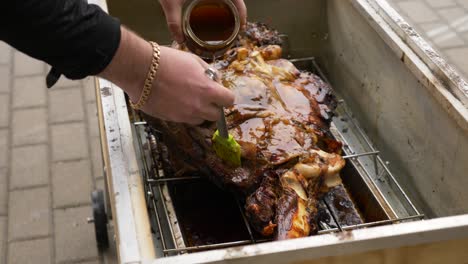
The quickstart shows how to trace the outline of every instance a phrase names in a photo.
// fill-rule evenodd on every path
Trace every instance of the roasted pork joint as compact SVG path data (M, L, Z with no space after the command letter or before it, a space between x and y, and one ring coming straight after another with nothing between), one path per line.
M246 215L254 229L263 236L284 239L303 237L318 232L317 223L318 201L328 190L340 182L338 175L345 163L340 155L341 143L336 141L330 136L329 125L336 103L329 86L317 76L311 73L299 71L290 61L281 58L282 51L278 34L262 24L249 24L245 34L238 40L239 45L226 53L223 59L212 63L221 74L222 84L233 91L236 97L234 105L225 111L229 132L242 147L242 167L234 168L224 163L213 151L211 138L216 128L216 124L207 122L201 126L195 127L148 118L148 122L162 133L162 141L168 148L170 166L185 171L196 171L206 176L222 188L234 192L245 205Z

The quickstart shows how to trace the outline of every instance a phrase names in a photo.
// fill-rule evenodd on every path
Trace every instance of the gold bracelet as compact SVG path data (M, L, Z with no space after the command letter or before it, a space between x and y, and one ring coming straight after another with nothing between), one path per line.
M153 49L153 53L151 65L149 71L145 80L144 87L138 102L134 103L130 100L130 106L136 110L140 109L144 106L148 99L151 93L151 87L157 71L159 67L160 53L160 48L158 44L154 42L150 42L150 45L151 43Z

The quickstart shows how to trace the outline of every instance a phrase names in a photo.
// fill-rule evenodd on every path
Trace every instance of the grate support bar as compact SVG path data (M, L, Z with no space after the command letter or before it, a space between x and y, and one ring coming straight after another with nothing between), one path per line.
M249 223L246 217L243 209L239 201L237 200L236 202L243 220L248 232L251 239L251 241L254 245L256 242L256 241L254 237Z
M416 215L407 217L403 217L395 219L385 220L366 223L355 225L341 227L341 229L337 228L334 228L322 230L319 231L318 234L326 234L336 232L349 231L367 227L378 226L380 225L393 224L400 222L414 220L420 220L424 219L425 215L423 214L419 214L421 215Z
M342 231L338 228L333 228L319 231L318 234L326 234L335 232L356 230L357 229L368 227L383 225L388 224L394 224L394 223L424 218L424 215L418 215L414 216L406 217L396 219L379 221L374 222L342 227ZM236 246L252 244L252 240L242 240L238 241L223 243L199 246L188 247L173 249L168 249L164 252L178 252L191 251L222 248L225 247ZM256 242L267 242L272 241L272 239L264 239Z
M416 207L399 183L396 178L390 170L387 165L382 159L378 153L375 156L374 161L378 161L392 181L395 186L397 186L398 190L403 196L405 200L410 206L416 215L421 215L420 211ZM360 126L356 122L346 107L343 107L347 116L352 123L357 129L360 135L365 141L367 145L371 150L373 152L379 152L373 145ZM317 63L315 57L305 57L307 58L296 59L296 61L310 61L319 75L326 83L332 87L331 83ZM378 175L378 164L374 163L375 170ZM341 104L344 104L346 102L342 99L340 99Z
M377 155L381 152L378 151L374 151L370 152L367 152L358 154L354 154L343 156L344 159L347 159L361 157L366 156Z
M193 180L198 180L203 178L199 176L188 176L186 177L164 177L153 179L147 179L147 182L151 184L159 183L160 184L168 182L176 181Z
M159 234L161 238L161 244L163 248L163 251L167 249L166 239L163 234L162 229L161 217L157 210L158 206L157 207L157 202L154 197L154 193L152 189L146 190L146 186L145 188L147 201L148 199L151 203L153 211L157 226L159 230ZM146 156L142 147L143 145L143 141L141 135L139 130L138 132L138 126L139 125L135 124L139 122L134 122L138 144L138 147L140 150L142 160L144 169L142 173L143 176L146 181L149 179L150 171L147 161ZM135 110L131 110L133 111L133 115L136 116L136 114ZM164 252L164 255L167 256L167 252Z
M224 243L214 244L198 246L186 247L182 248L170 249L163 250L167 253L172 252L179 252L179 253L183 252L200 250L215 249L234 246L247 245L252 244L252 240L243 240L241 241L230 242Z

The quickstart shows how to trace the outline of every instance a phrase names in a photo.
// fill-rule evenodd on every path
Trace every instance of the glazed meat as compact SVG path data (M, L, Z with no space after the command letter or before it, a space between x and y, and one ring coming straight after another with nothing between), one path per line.
M282 51L278 34L262 24L249 24L245 34L238 40L238 46L227 52L224 58L212 64L222 75L222 84L236 94L235 105L225 110L229 131L240 145L242 150L242 166L235 168L229 166L216 156L212 148L211 138L216 129L216 124L208 122L196 127L147 118L151 126L158 130L167 149L166 167L175 169L171 174L182 175L188 172L197 172L207 177L221 187L234 193L244 203L247 217L256 231L266 237L273 236L277 239L286 239L306 236L318 232L317 223L318 201L328 189L340 183L338 174L345 164L340 154L341 144L331 138L329 131L329 125L336 103L329 86L314 74L300 71L289 61L281 58Z

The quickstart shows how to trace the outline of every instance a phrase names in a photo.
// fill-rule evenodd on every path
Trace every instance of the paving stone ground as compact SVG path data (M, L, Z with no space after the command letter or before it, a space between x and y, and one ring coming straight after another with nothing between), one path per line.
M437 49L467 80L468 77L468 0L388 0L408 21L411 25Z
M55 263L116 263L114 259L98 255L94 234L94 226L85 220L92 215L90 193L96 186L103 187L103 168L100 144L94 86L93 78L77 81L66 80L62 77L55 87L48 91L45 85L45 75L50 66L24 55L0 41L0 264Z
M94 83L92 78L79 81L71 81L62 78L54 88L48 91L45 87L44 80L48 66L21 53L0 42L0 263L115 263L115 256L111 254L105 257L99 256L95 244L93 226L86 223L86 218L91 215L89 192L95 188L103 186L102 159L99 144L99 133L97 126ZM468 77L468 0L390 0L391 4L424 36L464 75Z

